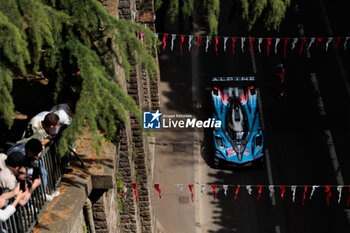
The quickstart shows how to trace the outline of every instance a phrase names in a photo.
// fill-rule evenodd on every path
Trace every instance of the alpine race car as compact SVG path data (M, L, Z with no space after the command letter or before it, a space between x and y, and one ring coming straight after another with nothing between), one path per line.
M263 133L261 128L258 107L258 93L256 88L251 85L251 81L255 81L255 76L251 77L212 77L213 86L211 92L213 103L213 117L217 120L221 121L221 127L214 128L213 132L215 148L213 161L216 168L225 161L227 165L243 166L250 166L254 162L263 160ZM249 85L242 85L242 83L247 84Z

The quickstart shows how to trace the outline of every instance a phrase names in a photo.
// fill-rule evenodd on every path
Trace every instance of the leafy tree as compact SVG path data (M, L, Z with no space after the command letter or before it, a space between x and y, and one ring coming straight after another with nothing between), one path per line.
M110 15L98 0L0 0L0 111L9 127L13 124L14 106L11 95L13 77L18 76L27 77L41 71L56 87L56 98L67 94L67 90L71 88L78 90L79 97L72 122L64 132L60 141L60 151L62 152L69 142L74 141L76 137L82 133L83 126L87 124L94 135L95 149L99 148L99 138L97 129L101 129L108 140L116 139L117 122L124 122L126 118L125 113L127 109L135 116L140 117L140 111L132 98L127 95L118 84L114 71L116 62L125 68L127 78L134 64L140 63L152 79L157 73L156 63L152 55L153 44L158 43L154 33L142 26L127 20L118 20ZM146 43L141 43L136 35L138 31L144 32ZM79 76L72 77L72 71L80 71Z
M287 8L290 4L290 0L234 0L239 3L242 18L247 21L248 30L252 30L251 29L257 20L260 17L264 20L265 26L268 30L278 30L280 24L284 18ZM220 0L169 0L168 13L172 22L174 22L176 17L181 14L185 19L192 15L194 11L199 9L203 10L206 14L208 30L208 34L213 35L217 34L219 14L220 8ZM161 0L155 0L155 6L158 10L162 5L163 1Z

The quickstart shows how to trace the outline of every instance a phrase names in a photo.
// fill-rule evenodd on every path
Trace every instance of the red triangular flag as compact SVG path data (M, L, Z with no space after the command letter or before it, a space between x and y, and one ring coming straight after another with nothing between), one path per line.
M304 205L305 197L306 199L306 194L308 186L305 185L304 187L304 191L303 196L302 205Z
M193 184L189 184L188 186L191 192L191 199L193 203L193 196L194 198L193 193Z
M142 43L142 36L141 31L138 31L138 36L141 43Z
M327 204L329 207L329 200L331 196L331 189L330 191L331 186L330 185L326 185L325 187L326 197Z
M180 50L182 55L182 45L184 41L184 37L186 37L184 35L180 35Z
M272 38L267 38L267 56L269 56L271 42L272 40Z
M286 58L286 52L287 44L289 40L289 38L285 38L284 41L284 58Z
M258 185L257 188L258 186L258 193L257 202L259 202L261 197L262 189L262 185Z
M217 46L218 46L219 39L217 36L215 39L215 51L217 56L218 54L218 50Z
M166 33L164 33L163 40L163 50L165 50L166 44L166 40L168 36L168 34Z
M197 42L197 54L198 56L199 48L202 38L202 36L198 36L197 39L198 37Z
M321 42L322 42L323 38L322 37L318 37L316 43L317 41L316 46L318 46L318 43Z
M159 186L161 185L158 184L154 184L154 186L158 193L160 200L161 198L161 190Z
M281 185L280 187L281 193L281 198L284 199L284 195L286 190L285 189L285 185Z
M237 185L237 187L235 192L235 196L233 200L233 201L237 199L238 193L239 193L240 185Z
M250 38L250 44L249 51L251 56L252 51L253 50L251 50L253 46L254 38Z
M302 41L300 46L299 55L300 56L303 50L303 47L306 42L307 39L306 38L302 38Z
M235 53L235 44L237 40L237 38L232 38L232 50L233 56Z
M137 183L132 183L132 187L134 191L134 194L136 199L136 203L138 203L138 199L137 188Z
M342 38L338 37L336 43L336 52L338 52L339 48L339 44L341 40L341 39Z
M211 185L211 187L213 190L213 197L215 201L216 198L216 185Z

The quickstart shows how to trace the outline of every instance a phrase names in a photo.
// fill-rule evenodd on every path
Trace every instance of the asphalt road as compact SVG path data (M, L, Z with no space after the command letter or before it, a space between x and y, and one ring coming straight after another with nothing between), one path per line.
M234 196L232 186L226 197L220 188L216 200L212 200L212 192L208 189L203 196L197 195L195 202L191 203L188 196L187 184L270 185L337 185L350 183L348 147L350 100L347 84L349 75L349 51L335 53L333 44L327 52L314 46L310 48L310 57L305 53L298 55L299 47L292 51L288 51L286 60L283 59L282 47L276 55L273 48L267 58L264 47L261 55L255 46L254 59L250 55L246 44L244 53L237 45L235 55L224 53L222 41L219 42L219 54L215 55L214 46L210 46L207 54L203 45L198 57L193 51L188 53L186 45L182 56L177 46L171 52L169 47L159 55L161 72L163 105L162 113L190 113L204 119L210 117L209 78L213 76L228 76L249 74L253 73L253 60L255 61L260 92L265 136L268 159L264 168L232 170L226 169L217 170L211 168L209 154L211 142L210 131L189 131L169 130L156 132L155 182L163 183L170 187L165 195L168 202L155 202L155 213L164 232L283 232L350 232L349 209L345 206L349 193L344 187L342 203L337 203L338 191L333 187L329 207L326 203L325 189L318 189L311 200L307 199L302 206L303 189L297 189L295 202L292 201L292 192L288 190L283 201L279 195L277 188L274 202L267 189L263 189L262 196L258 204L256 188L250 196L242 186L238 198L233 202ZM251 33L255 37L300 37L301 26L304 30L305 36L347 36L350 30L341 27L348 17L342 1L325 2L323 8L319 1L293 1L286 20L282 23L280 33L266 33L259 24ZM234 6L223 0L224 5L220 19L219 34L227 36L247 36L239 19L230 15L227 10ZM168 19L160 14L157 19L157 31L184 34L201 33L201 28L195 25L192 29L184 21L174 25L168 24ZM287 71L286 96L281 101L276 97L277 85L275 77L276 64L284 62ZM176 183L184 183L187 194L178 194ZM340 165L339 172L335 172L334 163L335 159ZM320 100L323 104L325 112L320 114ZM323 10L328 14L329 27ZM311 189L306 193L309 198ZM325 135L329 132L331 139ZM319 88L315 87L315 79ZM232 48L228 45L227 52ZM298 3L298 10L294 8Z

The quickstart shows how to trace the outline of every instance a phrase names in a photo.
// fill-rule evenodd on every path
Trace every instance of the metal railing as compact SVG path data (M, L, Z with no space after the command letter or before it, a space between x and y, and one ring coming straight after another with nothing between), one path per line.
M3 222L0 221L0 233L30 233L37 222L44 209L46 201L46 194L49 194L55 190L61 179L62 175L62 168L61 163L59 159L56 155L57 144L53 141L45 150L40 157L40 159L36 162L34 166L38 166L42 172L40 173L41 185L34 190L30 199L26 205L22 207L18 205L15 212L7 221Z

